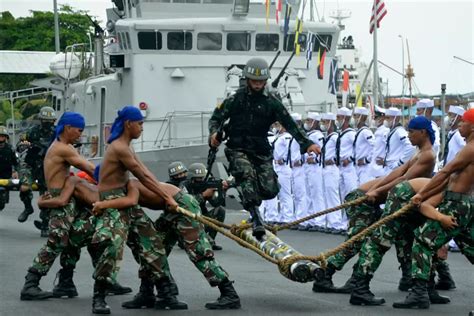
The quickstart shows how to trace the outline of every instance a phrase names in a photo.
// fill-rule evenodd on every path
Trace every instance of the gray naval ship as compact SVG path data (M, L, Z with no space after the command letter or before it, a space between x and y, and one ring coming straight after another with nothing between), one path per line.
M107 10L107 33L96 26L96 37L93 54L84 53L84 45L76 44L67 48L65 54L59 54L50 64L56 77L34 83L53 89L56 96L56 108L61 112L65 110L76 111L85 115L87 124L82 141L82 154L90 158L95 158L103 155L110 128L118 109L126 105L139 106L145 118L143 136L133 143L137 153L156 175L163 178L168 163L177 159L188 163L207 160L208 120L214 108L241 85L241 71L249 58L259 56L271 63L280 51L270 73L274 79L282 72L282 77L275 90L289 110L301 113L312 111L322 112L337 109L336 96L328 92L330 65L335 55L340 28L332 24L308 20L303 22L303 32L298 36L302 51L284 68L295 47L296 14L303 12L306 3L290 2L293 8L286 37L284 30L284 14L277 25L274 15L275 5L271 5L272 17L267 23L264 4L238 0L113 0L113 7ZM323 79L317 79L317 55L321 45L327 48L325 69ZM309 47L315 54L307 67L306 51ZM308 3L306 12L311 9Z

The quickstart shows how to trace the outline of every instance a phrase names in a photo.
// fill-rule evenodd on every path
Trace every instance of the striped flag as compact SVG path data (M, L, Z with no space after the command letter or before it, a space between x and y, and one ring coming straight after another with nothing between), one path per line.
M306 51L307 69L309 69L309 65L311 60L312 60L312 55L314 43L314 39L315 35L312 34L314 33L308 32L308 39L306 47ZM318 59L319 61L319 58Z
M320 45L318 53L318 66L317 71L318 79L323 79L324 71L324 65L326 54L326 49L324 46Z
M299 42L299 37L303 30L303 22L302 18L297 18L296 24L295 35L295 39L294 43L296 51L296 56L299 56L301 48L301 46Z
M286 39L288 35L289 29L289 23L291 14L291 10L292 10L291 6L287 1L286 4L285 12L284 25L284 34L285 42L286 44Z
M281 14L282 8L282 0L276 0L276 23L279 24L279 19Z
M270 0L266 0L265 2L266 10L266 25L268 29L268 24L270 9Z
M377 24L377 28L381 27L380 26L380 23L383 18L387 13L387 11L383 0L375 0L376 9L375 10L375 16L374 13L374 6L372 6L372 13L370 21L370 34L372 34L374 30L375 26L375 19Z
M343 107L346 107L347 105L347 99L349 92L349 72L348 70L344 68L343 73L342 95L342 103Z
M337 68L337 59L333 59L331 63L330 73L328 89L328 92L335 95L337 90L337 73L338 69Z

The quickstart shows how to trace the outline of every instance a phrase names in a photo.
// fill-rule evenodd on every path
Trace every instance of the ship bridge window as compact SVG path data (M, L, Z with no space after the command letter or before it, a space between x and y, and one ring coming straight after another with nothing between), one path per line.
M228 51L249 51L251 47L251 37L250 33L244 32L236 32L234 33L228 33L227 36L227 44L226 46Z
M167 35L167 46L169 50L191 50L192 48L192 33L184 31L180 31L182 32L169 32Z
M316 34L312 36L316 37L313 39L314 44L313 51L315 52L319 51L320 47L326 47L326 49L328 52L331 48L332 36L330 35L322 35Z
M161 32L150 31L147 31L143 32L138 32L138 40L139 48L143 50L161 50L162 48L162 36Z
M206 50L217 51L222 49L222 34L220 33L198 33L197 38L197 49L200 50Z
M255 44L256 48L256 51L277 51L279 47L279 34L257 34L256 36L256 40Z
M286 38L284 40L284 50L287 51L293 51L295 48L295 33L291 33L293 34L288 34ZM300 51L303 52L306 50L306 44L307 34L303 33L298 35L298 40L300 44Z

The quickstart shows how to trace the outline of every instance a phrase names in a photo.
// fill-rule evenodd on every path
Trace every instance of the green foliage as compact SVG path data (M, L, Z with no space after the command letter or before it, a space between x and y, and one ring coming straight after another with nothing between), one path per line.
M11 105L9 100L3 100L1 104L0 105L0 125L5 125L7 120L12 118L11 117L11 109L12 111ZM20 120L24 118L19 108L22 105L17 106L16 107L14 102L14 109L13 107L14 112L14 116L16 120Z

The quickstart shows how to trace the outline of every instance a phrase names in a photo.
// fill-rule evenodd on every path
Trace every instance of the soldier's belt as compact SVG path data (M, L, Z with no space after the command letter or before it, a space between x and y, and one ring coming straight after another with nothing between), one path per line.
M370 160L369 162L367 158L360 158L362 159L358 159L356 165L358 166L362 166L370 164Z
M277 160L274 160L276 164L281 165L285 164L287 162L285 160L281 159Z
M292 163L292 167L301 167L302 165L301 161L296 161Z
M376 164L382 166L384 165L384 159L379 157L377 157L376 160Z
M318 162L314 160L312 161L308 161L307 159L306 163L309 164L317 164Z
M324 165L327 166L335 165L335 161L333 160L325 160Z
M444 195L444 198L448 200L455 201L461 201L469 203L471 203L474 201L474 197L472 195L464 193L454 192L450 191L446 191Z
M19 179L18 179L0 179L0 187L3 187L9 190L19 190L22 184L23 185ZM37 183L33 183L31 186L32 190L38 191L38 187Z

